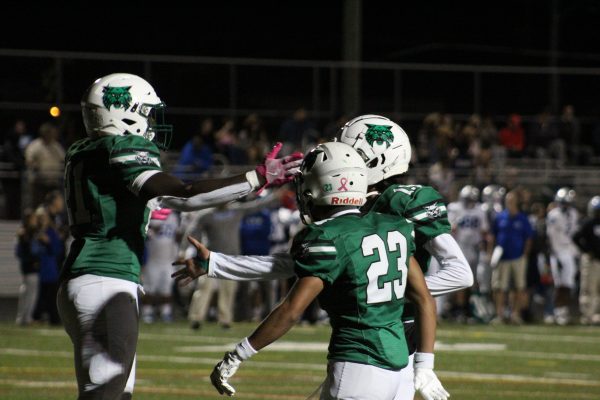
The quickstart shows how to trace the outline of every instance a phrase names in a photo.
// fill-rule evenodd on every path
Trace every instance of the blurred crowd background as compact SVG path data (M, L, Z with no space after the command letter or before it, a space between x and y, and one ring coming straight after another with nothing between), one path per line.
M595 186L582 185L578 196L573 195L565 205L556 196L557 190L564 185L579 191L574 178L579 174L596 173L600 158L600 124L583 130L573 105L565 105L558 116L546 111L527 122L518 114L510 114L505 121L497 122L493 117L474 114L463 121L441 112L429 113L415 129L406 128L412 144L412 165L404 180L407 184L431 185L443 194L448 202L453 231L470 262L478 282L471 291L437 300L440 318L467 323L513 323L536 322L557 323L554 313L555 290L551 270L552 247L548 239L547 213L555 207L570 207L584 217ZM172 260L189 252L185 238L189 233L201 238L213 250L231 254L264 255L286 250L290 240L301 227L292 186L258 198L216 209L181 214L167 210L154 213L150 226L144 275L146 292L142 315L144 322L171 321L175 318L188 318L193 329L199 329L206 321L216 321L226 328L236 321L261 319L284 294L292 282L237 283L202 279L192 288L176 288L169 277ZM54 301L58 280L58 272L69 243L69 233L62 190L64 150L82 134L68 135L56 120L46 121L37 126L18 118L5 134L2 150L2 218L20 221L15 250L23 277L16 320L23 325L39 322L59 323ZM319 125L305 108L298 108L274 129L267 128L257 113L239 119L198 117L196 129L179 148L163 153L163 167L185 181L246 171L260 161L276 140L284 143L284 152L306 151L323 141L332 140L351 115L343 115ZM489 262L489 243L494 241L496 217L504 208L507 192L531 224L532 251L527 254L525 290L517 302L514 294L502 300L507 305L498 309ZM580 310L580 282L578 278L568 302L571 323L600 323L600 309L583 316ZM307 323L325 322L327 317L315 304L304 318ZM484 210L485 221L468 215L471 209Z
M17 324L58 323L53 298L60 266L69 243L62 184L64 154L69 145L84 136L79 103L83 92L97 78L113 72L128 72L147 78L167 106L165 119L174 125L173 148L162 155L163 168L185 180L238 173L253 167L277 140L285 143L284 151L305 150L336 136L341 126L356 115L367 113L383 114L403 126L412 143L412 161L404 183L434 186L456 210L485 210L485 227L453 213L453 234L470 238L462 250L478 258L470 261L475 272L486 271L471 292L439 300L439 317L467 323L565 322L555 318L556 285L550 273L554 253L547 237L548 214L556 209L579 214L568 233L576 236L593 196L600 194L600 88L599 2L552 0L489 2L392 2L379 7L360 0L334 0L310 4L223 2L197 8L174 5L160 9L161 21L130 39L131 24L156 20L156 8L120 3L111 14L91 12L86 4L67 7L7 5L0 54L0 310L6 298L19 296ZM260 318L287 289L289 282L238 284L200 280L197 289L180 290L163 277L156 285L151 270L188 251L184 238L189 232L203 238L213 250L242 254L266 254L284 250L299 227L292 187L232 207L188 215L169 212L152 216L144 277L148 295L142 315L145 322L187 318L196 330L212 319L226 328L236 321ZM528 220L532 246L527 258L525 289L511 280L502 301L493 293L489 253L479 255L500 237L494 214L502 212L507 202ZM581 271L578 267L574 286L560 293L560 308L569 307L570 323L597 323L585 297L581 298ZM556 200L560 187L577 193L567 203ZM326 318L315 306L305 317L310 324ZM578 264L580 248L569 237L569 245ZM459 195L469 185L471 197ZM1 315L14 315L13 306ZM19 34L25 29L36 34Z

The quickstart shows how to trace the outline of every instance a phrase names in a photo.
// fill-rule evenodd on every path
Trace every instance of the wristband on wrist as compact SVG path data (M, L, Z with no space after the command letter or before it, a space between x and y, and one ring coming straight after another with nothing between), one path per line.
M241 342L236 345L235 352L243 362L244 361L256 354L257 354L258 351L257 351L253 348L249 342L247 337L246 336Z
M198 255L196 255L193 259L194 263L196 266L204 269L207 271L209 270L209 259L203 259Z
M422 368L433 369L434 367L434 354L432 353L424 353L416 352L414 358L414 368Z
M258 176L255 170L251 171L249 171L245 173L246 179L251 186L253 190L257 189L261 186L259 181Z

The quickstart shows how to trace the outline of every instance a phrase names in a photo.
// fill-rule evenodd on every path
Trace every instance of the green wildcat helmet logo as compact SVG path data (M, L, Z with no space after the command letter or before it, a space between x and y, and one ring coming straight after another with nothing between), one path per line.
M391 131L392 126L384 125L366 124L367 128L365 135L366 140L372 147L375 143L380 146L384 144L386 145L386 149L390 147L394 139L394 135Z
M132 99L131 93L129 91L132 86L115 87L105 86L103 89L103 94L102 101L105 107L110 110L111 105L116 109L121 108L124 110L128 109L131 103Z

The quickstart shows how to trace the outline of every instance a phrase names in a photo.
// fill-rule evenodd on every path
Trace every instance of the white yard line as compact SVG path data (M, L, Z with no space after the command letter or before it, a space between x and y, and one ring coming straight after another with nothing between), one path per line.
M532 333L502 332L480 331L446 331L439 328L436 334L438 338L460 338L464 340L473 339L500 339L510 341L529 341L540 342L544 341L574 343L591 343L600 345L600 337L593 337L570 335L563 335L559 334L553 335L536 334Z

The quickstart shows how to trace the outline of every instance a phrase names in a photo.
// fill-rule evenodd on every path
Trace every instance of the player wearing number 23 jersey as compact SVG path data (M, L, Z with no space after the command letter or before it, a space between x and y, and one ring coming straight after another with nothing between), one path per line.
M332 330L328 358L332 360L349 361L391 370L399 370L408 364L408 354L401 317L404 303L404 294L406 287L408 260L415 252L413 224L406 221L400 224L396 218L377 213L363 215L354 213L339 216L319 224L311 224L295 237L291 251L295 264L295 272L298 277L313 276L320 278L326 284L318 297L320 306L329 313Z
M419 312L419 348L416 381L420 383L417 388L425 398L446 399L448 395L433 372L433 348L436 322L435 305L418 264L413 256L415 250L412 222L377 213L361 214L358 207L365 202L367 185L367 168L360 155L347 144L331 142L317 146L305 158L295 185L302 220L308 226L294 238L291 254L298 279L282 303L278 305L251 335L243 340L216 365L211 376L211 382L221 394L233 395L235 391L229 381L242 362L286 333L316 297L329 314L332 332L329 346L327 376L320 395L320 399L342 399L351 398L386 400L394 400L401 382L401 369L408 364L408 352L401 318L405 296L414 303ZM178 279L187 275L184 269L175 274ZM186 260L190 272L195 270Z

